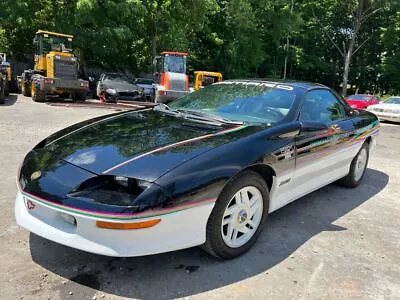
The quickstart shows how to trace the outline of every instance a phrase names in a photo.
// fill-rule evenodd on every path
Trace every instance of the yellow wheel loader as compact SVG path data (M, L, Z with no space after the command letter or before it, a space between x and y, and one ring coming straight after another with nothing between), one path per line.
M82 101L86 100L86 96L89 88L89 82L78 78L79 68L78 60L72 51L72 44L73 36L71 35L39 30L36 34L33 42L35 47L34 66L34 70L25 70L22 75L21 84L21 91L24 96L31 96L34 102L40 102L45 101L47 96L71 96L74 101Z
M210 85L214 83L219 82L223 80L223 76L220 72L200 71L195 71L194 74L194 91L196 91L205 86Z

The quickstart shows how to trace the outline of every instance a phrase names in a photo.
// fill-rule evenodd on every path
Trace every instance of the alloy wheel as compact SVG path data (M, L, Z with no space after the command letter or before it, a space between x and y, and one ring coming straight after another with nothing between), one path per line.
M241 247L248 242L257 230L261 221L263 213L263 198L261 193L255 186L246 186L237 191L228 204L223 215L223 219L221 225L221 232L224 242L228 247L235 248Z

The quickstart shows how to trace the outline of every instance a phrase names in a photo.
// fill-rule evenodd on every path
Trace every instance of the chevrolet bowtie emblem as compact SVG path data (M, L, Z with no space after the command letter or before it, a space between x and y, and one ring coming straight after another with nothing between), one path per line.
M41 177L42 174L41 171L34 171L36 172L32 173L30 178L32 181L37 179Z
M29 210L33 210L35 208L35 204L30 200L29 199L26 203L26 205L28 209Z

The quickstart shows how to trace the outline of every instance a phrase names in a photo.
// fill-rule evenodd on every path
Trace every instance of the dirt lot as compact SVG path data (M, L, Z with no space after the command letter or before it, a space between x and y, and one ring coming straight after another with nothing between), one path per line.
M113 109L50 105L34 103L28 98L12 95L6 105L0 107L0 205L2 213L0 221L0 289L2 299L102 299L137 298L154 299L184 297L204 299L375 299L400 299L400 125L383 123L376 151L370 160L369 168L360 188L350 190L332 184L299 200L272 214L258 242L246 255L231 261L218 261L196 248L148 257L120 259L89 254L48 241L19 228L15 223L13 209L16 190L15 178L18 167L24 156L35 144L54 131L81 120L112 112Z

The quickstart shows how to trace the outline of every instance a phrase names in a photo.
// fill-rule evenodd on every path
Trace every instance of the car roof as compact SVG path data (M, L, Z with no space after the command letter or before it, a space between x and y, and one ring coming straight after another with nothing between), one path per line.
M315 88L329 88L321 84L309 82L292 80L270 79L258 78L254 78L256 79L241 79L225 80L225 82L248 82L261 83L282 84L293 87L301 88L307 90Z

